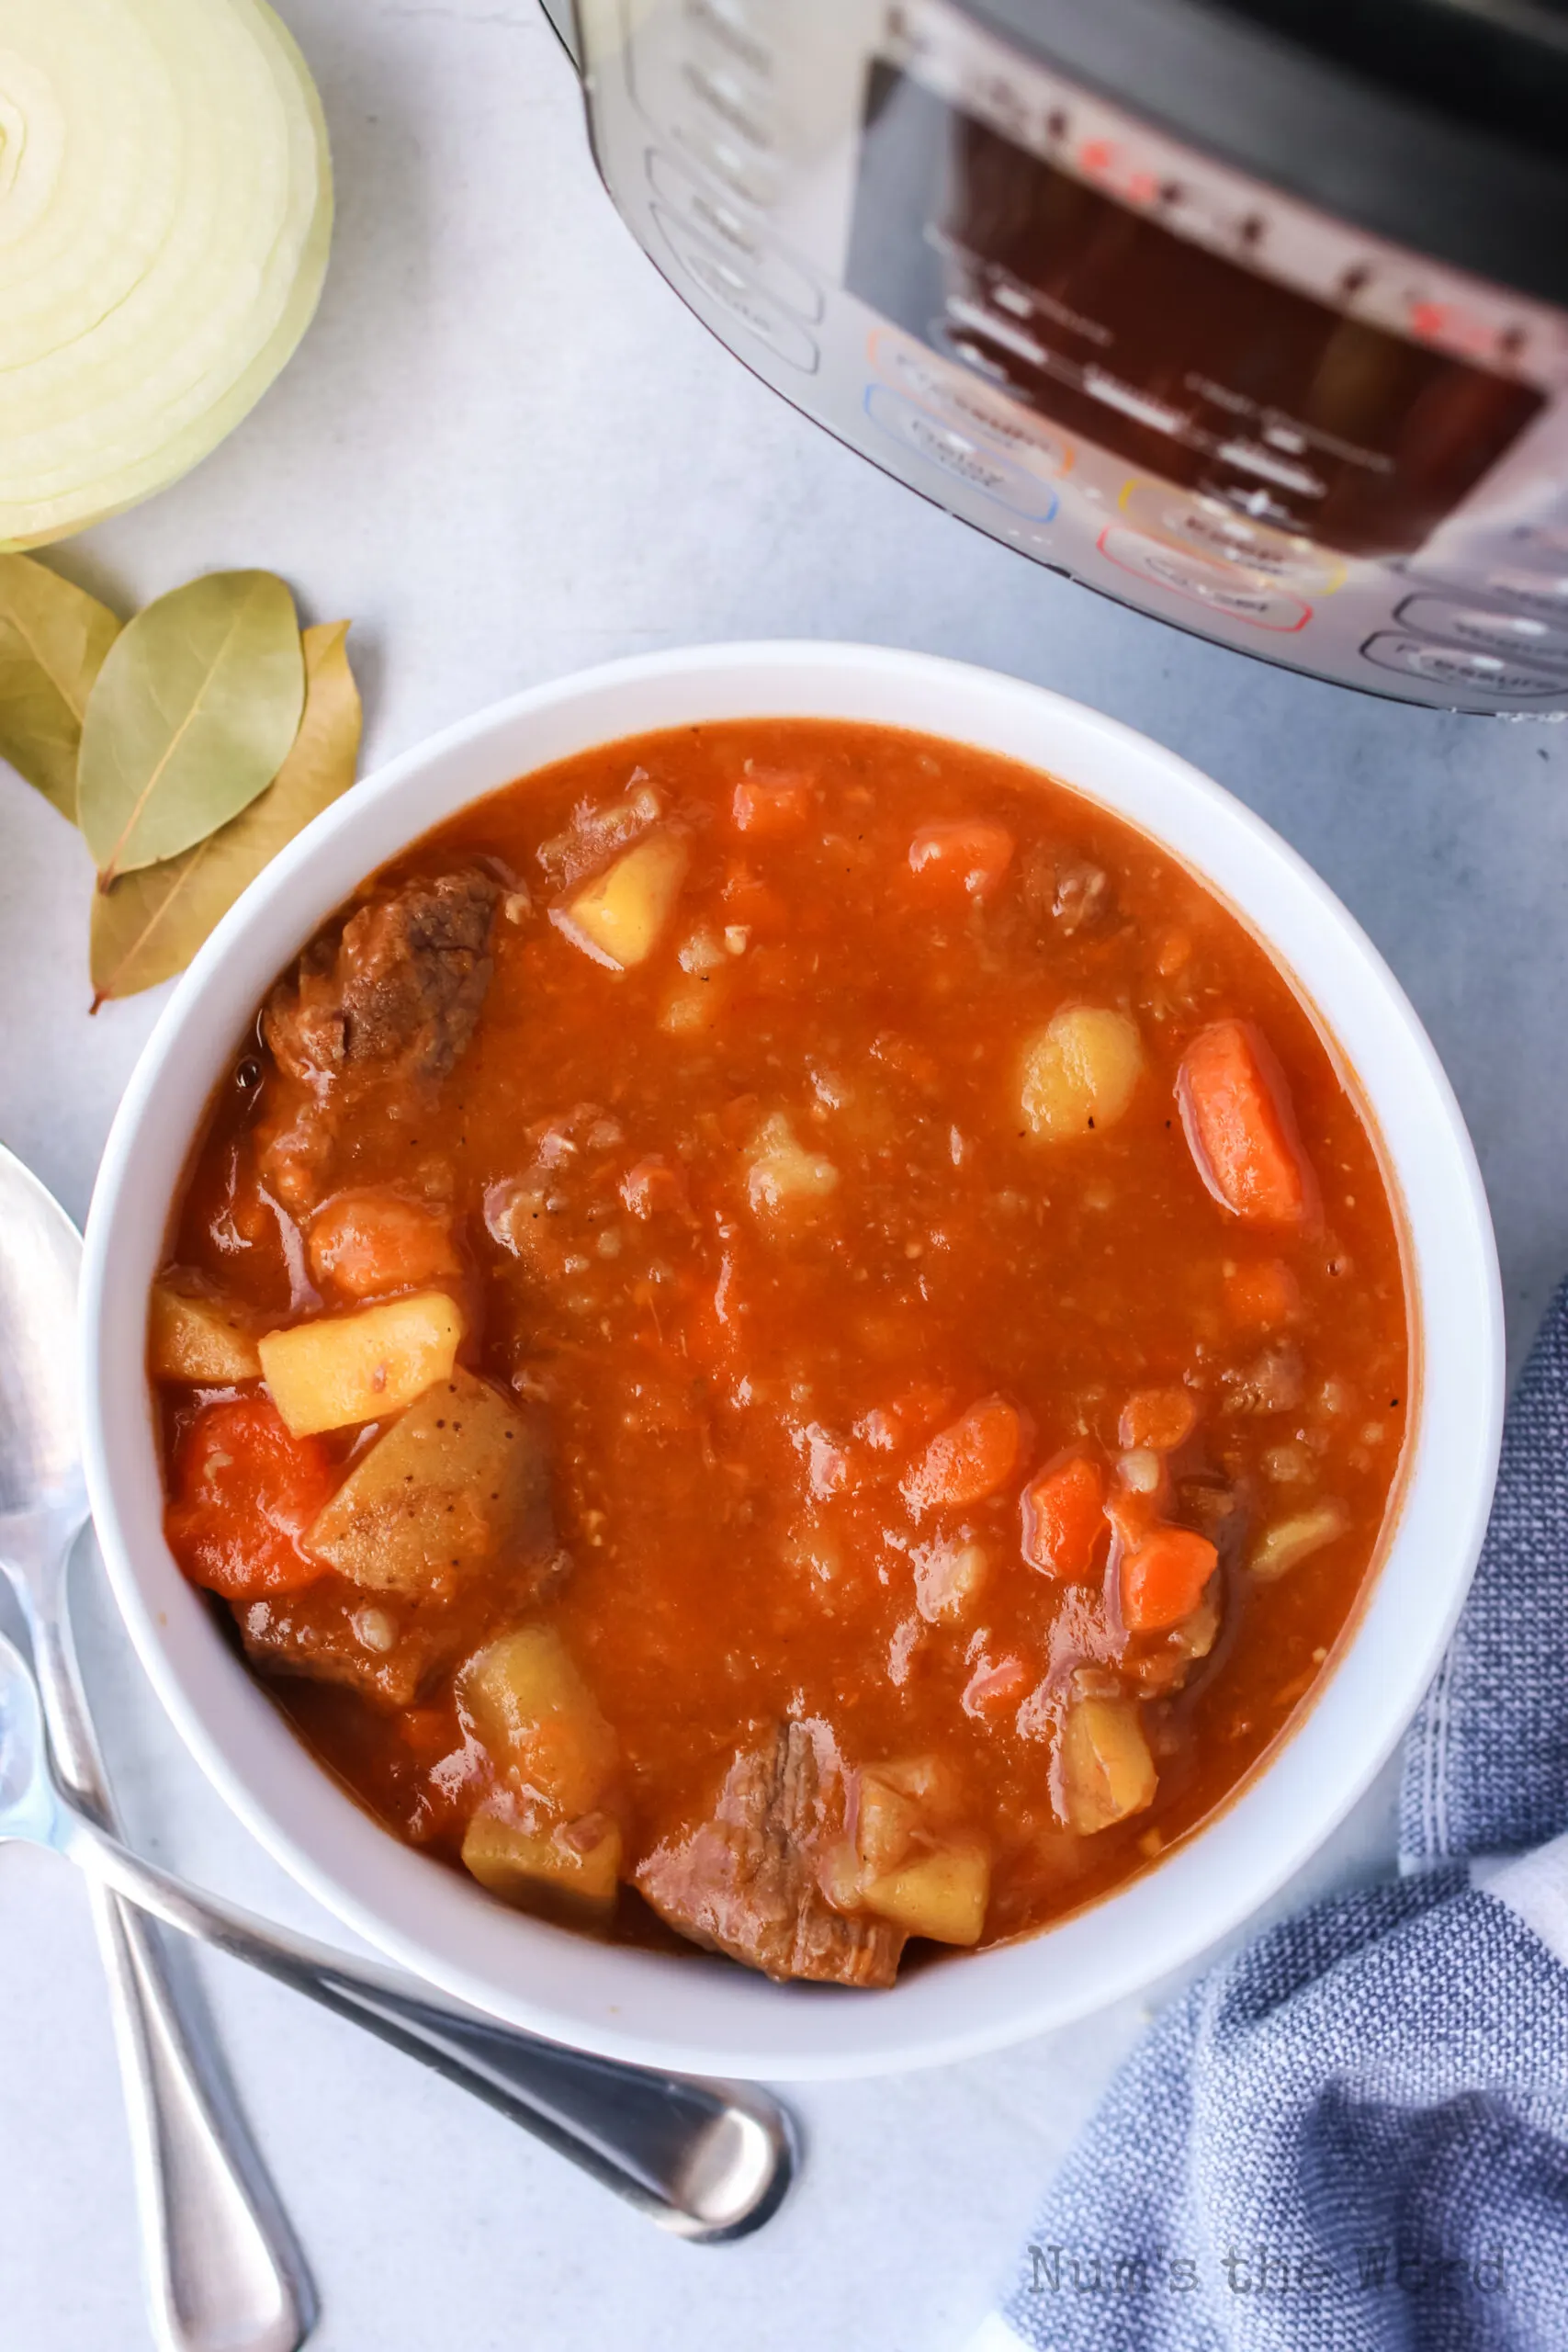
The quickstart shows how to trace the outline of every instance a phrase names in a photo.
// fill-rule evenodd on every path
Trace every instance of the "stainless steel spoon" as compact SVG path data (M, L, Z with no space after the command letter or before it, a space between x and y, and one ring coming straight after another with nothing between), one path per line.
M169 1926L228 1952L365 2027L489 2101L678 2235L711 2241L746 2235L774 2213L790 2182L796 2150L790 2120L766 2095L744 2086L718 2085L620 2065L558 2048L429 1997L396 1973L356 1962L190 1886L135 1855L67 1801L52 1773L36 1682L17 1646L0 1634L0 1843L20 1841L52 1849Z
M49 1745L60 1772L65 1741L77 1740L96 1762L69 1652L62 1563L84 1514L71 1363L79 1242L73 1226L31 1173L0 1146L0 1555L27 1568L50 1740L39 1736L37 1694L17 1652L0 1641L0 1781L15 1782L21 1755L28 1802L0 1836L30 1838L71 1853L96 1880L186 1933L215 1943L379 2035L486 2099L678 2235L707 2241L743 2236L771 2218L788 2189L797 2155L789 2115L760 2089L643 2071L573 2052L428 1998L409 1979L348 1962L342 1954L200 1894L133 1857L114 1838L107 1813L83 1802L73 1773L70 1803L50 1776ZM133 1917L128 1923L156 1965L155 1945ZM227 2340L242 2352L261 2339L237 2335ZM268 2352L298 2341L281 2335L265 2342ZM40 1839L29 1820L53 1824ZM59 1689L43 1679L46 1659Z
M303 2258L201 2022L168 1971L155 1934L102 1885L93 1888L93 1914L107 1981L130 2127L146 2284L154 2334L167 2352L295 2352L314 2324L316 2299ZM45 1702L57 1766L77 1805L111 1829L117 1825L75 1668L66 1594L67 1562L88 1513L78 1450L73 1340L81 1240L62 1208L16 1157L0 1146L0 1559L21 1609Z

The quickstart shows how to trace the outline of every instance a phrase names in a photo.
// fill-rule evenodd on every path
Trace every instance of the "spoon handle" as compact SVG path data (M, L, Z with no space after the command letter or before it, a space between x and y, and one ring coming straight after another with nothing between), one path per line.
M107 1976L126 2103L154 2331L166 2352L296 2352L315 2324L316 2300L304 2260L220 2068L212 2036L193 2010L187 1986L176 1983L144 1915L95 1879L90 1889L94 1920ZM55 1761L77 1807L112 1831L118 1824L68 1637L62 1589L57 1607L32 1613L34 1655Z
M133 1854L83 1814L63 1806L55 1843L71 1860L165 1923L251 1964L425 2064L492 2106L676 2235L710 2242L739 2237L759 2228L778 2208L792 2179L796 2152L793 2120L765 2092L750 2086L663 2074L578 2053L430 1997L391 1971L351 1962L342 1953L197 1890Z

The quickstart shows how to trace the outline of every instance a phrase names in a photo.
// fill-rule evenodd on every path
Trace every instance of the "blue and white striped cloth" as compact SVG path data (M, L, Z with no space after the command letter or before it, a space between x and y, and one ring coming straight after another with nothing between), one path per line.
M1568 1283L1545 1323L1508 1415L1497 1494L1481 1565L1456 1637L1404 1747L1400 1881L1315 1905L1202 1978L1165 2014L1122 2072L1048 2193L1011 2292L970 2352L1568 2352Z

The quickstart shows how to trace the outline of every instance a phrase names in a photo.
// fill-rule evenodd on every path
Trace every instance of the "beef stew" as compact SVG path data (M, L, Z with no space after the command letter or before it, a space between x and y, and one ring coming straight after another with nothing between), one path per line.
M890 1984L905 1941L968 1947L1040 1926L1124 1881L1221 1805L1306 1701L1365 1589L1396 1496L1414 1369L1397 1215L1356 1091L1287 978L1237 916L1161 847L1059 784L961 746L858 725L759 721L685 729L585 753L473 806L376 876L279 981L212 1106L178 1205L149 1320L175 1557L209 1590L302 1736L382 1823L510 1901L618 1938L707 1946L781 1978Z

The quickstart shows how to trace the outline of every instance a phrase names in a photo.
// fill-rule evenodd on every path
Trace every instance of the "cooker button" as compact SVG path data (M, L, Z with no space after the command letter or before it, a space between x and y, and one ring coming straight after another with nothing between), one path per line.
M1554 553L1546 559L1547 567L1540 571L1513 566L1500 567L1487 573L1480 584L1484 594L1568 626L1568 571L1562 557Z
M1196 600L1231 618L1270 630L1289 633L1302 629L1312 616L1313 606L1240 565L1223 564L1184 551L1115 525L1101 532L1098 548L1113 564L1144 581Z
M770 111L770 92L754 87L754 77L737 72L737 58L679 38L672 40L630 39L619 51L631 96L639 112L661 140L671 141L743 202L765 208L777 200L781 185L781 162Z
M818 365L818 346L804 326L759 288L727 255L705 243L656 204L650 209L674 256L698 287L744 324L776 355L805 372L814 372Z
M1119 503L1130 524L1153 537L1192 548L1212 560L1244 566L1248 571L1318 594L1331 594L1345 582L1348 569L1340 558L1305 537L1285 533L1248 519L1219 499L1193 495L1155 480L1133 479L1123 486Z
M650 184L665 207L705 240L709 248L728 256L751 282L809 322L820 319L824 306L822 291L793 260L758 236L747 216L660 152L649 149L646 162ZM658 204L653 209L667 234L671 233Z
M744 0L686 0L687 30L703 51L721 66L734 70L765 88L777 73L777 61L768 43L778 28L766 5L747 6Z
M1381 632L1369 639L1361 649L1364 658L1380 668L1406 673L1434 684L1472 692L1479 689L1511 699L1548 698L1562 691L1546 673L1482 650L1437 644L1426 639L1392 632Z
M699 166L742 202L755 209L766 210L777 203L781 182L778 165L741 153L734 143L702 126L680 119L670 124L670 135Z
M952 478L1025 518L1048 523L1056 513L1056 492L1039 476L995 447L924 410L881 384L873 384L865 392L864 408L869 418L879 429Z
M682 79L701 117L719 135L731 139L750 154L771 155L776 143L766 110L766 102L743 76L737 74L729 62L711 62L694 54L686 56L680 69Z
M976 384L969 373L948 366L919 348L901 343L879 328L872 340L872 362L885 382L963 431L972 431L1009 451L1019 463L1054 478L1066 474L1073 462L1073 445L1016 403Z
M1409 596L1396 607L1393 616L1422 637L1450 640L1475 646L1556 674L1568 665L1568 612L1557 628L1536 616L1469 604L1461 599L1422 594Z
M1532 613L1559 627L1568 628L1568 561L1562 549L1540 542L1522 560L1504 563L1495 560L1495 549L1457 548L1445 556L1412 559L1402 567L1413 581L1450 594L1470 605L1494 600L1506 611Z

